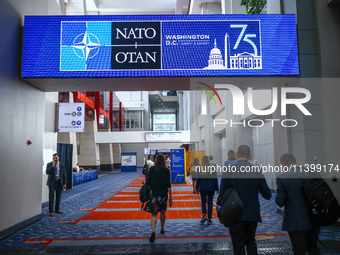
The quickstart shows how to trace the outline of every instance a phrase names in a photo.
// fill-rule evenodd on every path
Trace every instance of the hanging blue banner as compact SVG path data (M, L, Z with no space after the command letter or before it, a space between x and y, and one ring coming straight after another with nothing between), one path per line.
M296 15L165 15L117 16L25 16L23 47L22 78L63 77L154 77L177 76L246 76L299 75L299 68L296 23Z
M171 182L174 183L185 183L185 153L184 149L172 149L171 152L171 158L170 156L171 162Z

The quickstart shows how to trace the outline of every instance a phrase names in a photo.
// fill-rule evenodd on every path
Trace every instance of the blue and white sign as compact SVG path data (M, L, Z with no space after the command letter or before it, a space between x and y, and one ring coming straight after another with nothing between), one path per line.
M121 153L121 172L128 172L137 171L137 153L135 152L131 152L133 153Z
M171 152L171 158L170 156L171 162L171 182L174 183L185 183L185 154L184 149L172 149Z
M25 16L22 78L57 77L130 77L185 76L204 76L299 75L296 23L296 15L168 15L146 16Z
M59 103L59 107L58 128L58 132L84 132L85 110L84 112L85 107L85 103Z

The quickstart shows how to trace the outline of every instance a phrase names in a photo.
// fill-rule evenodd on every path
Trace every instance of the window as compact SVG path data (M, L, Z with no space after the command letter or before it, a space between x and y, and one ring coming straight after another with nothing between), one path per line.
M176 131L176 115L174 114L154 114L153 117L153 131Z
M124 125L125 129L139 129L143 128L142 123L142 111L138 111L126 110L128 111L124 111Z

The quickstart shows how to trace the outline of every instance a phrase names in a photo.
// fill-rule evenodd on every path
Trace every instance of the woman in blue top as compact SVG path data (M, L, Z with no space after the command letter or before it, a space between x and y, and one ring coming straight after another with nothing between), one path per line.
M201 161L201 165L198 172L197 171L197 176L196 191L200 194L201 198L202 215L201 224L203 224L206 220L208 225L212 224L212 220L213 198L216 190L216 194L218 194L219 190L216 171L211 171L211 166L210 161L208 156L204 156ZM208 199L208 219L206 216L206 209L207 197Z
M231 150L229 150L228 153L228 159L229 160L225 161L224 166L227 166L235 164L237 161L235 151Z

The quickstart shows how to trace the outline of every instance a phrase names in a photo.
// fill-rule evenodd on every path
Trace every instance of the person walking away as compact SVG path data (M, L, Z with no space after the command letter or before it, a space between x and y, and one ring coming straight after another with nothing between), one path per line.
M239 220L229 227L234 253L236 255L245 254L245 247L247 250L247 255L257 255L257 245L255 241L255 236L258 222L261 222L260 207L258 194L260 193L267 201L271 198L271 192L266 182L262 173L255 171L248 173L242 173L240 169L255 167L247 161L251 158L250 148L246 145L240 145L236 154L237 162L233 165L236 169L236 173L223 173L221 183L219 198L230 188L235 189L239 196L243 204L243 211Z
M154 162L152 160L151 155L148 155L148 159L145 163L145 164L143 168L143 173L145 177L145 182L147 179L147 175L151 167L154 166Z
M315 255L321 253L317 245L318 236L320 231L320 226L311 220L311 211L305 198L303 191L303 187L309 180L310 174L303 171L297 165L295 157L291 154L287 153L281 156L280 160L283 167L289 168L289 172L286 172L278 176L277 181L277 192L275 200L277 205L280 207L284 207L284 211L282 225L282 230L288 231L292 246L293 252L295 255L306 254L306 253ZM313 173L314 177L321 178L321 176Z
M170 157L167 157L166 161L166 165L168 169L171 169L171 162Z
M217 195L219 191L216 171L210 171L210 165L211 167L210 161L208 156L204 156L201 161L200 171L197 173L197 177L196 190L201 197L202 216L201 220L201 224L204 224L206 220L208 225L212 224L213 197L216 191ZM208 204L208 218L205 216L207 215L206 210L206 204Z
M209 157L210 161L210 165L214 167L216 170L217 164L213 159L213 157L211 154Z
M227 166L232 165L236 163L237 162L236 155L234 150L229 150L228 153L228 159L229 160L225 161L224 166L229 167Z
M159 154L156 159L155 166L151 167L148 174L146 183L150 190L150 199L147 203L145 207L145 211L152 213L151 220L151 234L149 240L152 244L155 239L155 230L157 222L157 218L158 212L160 212L161 230L161 234L165 234L165 225L166 217L165 212L167 209L168 193L170 206L172 205L171 183L170 176L170 170L166 166L165 158L163 154Z
M197 178L196 168L200 166L199 161L198 157L197 159L196 157L193 162L190 166L190 174L192 178L192 182L193 192L195 194L197 194L196 188L196 184Z
M61 194L63 189L66 189L66 184L67 180L66 171L65 167L63 163L59 161L59 157L57 153L53 154L53 161L48 163L46 167L46 173L48 176L47 184L49 189L49 216L53 216L54 195L56 199L55 206L55 212L61 214L60 208Z
M149 170L152 166L154 166L155 165L153 161L152 160L151 155L148 155L147 165Z

